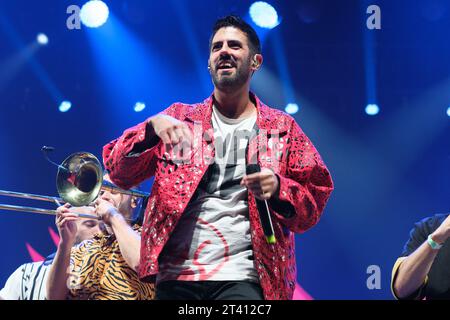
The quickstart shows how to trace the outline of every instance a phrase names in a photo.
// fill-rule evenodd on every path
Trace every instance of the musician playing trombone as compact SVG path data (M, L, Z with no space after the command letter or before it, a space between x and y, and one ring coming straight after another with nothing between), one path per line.
M93 299L98 300L153 299L154 293L154 284L145 284L140 282L135 271L139 263L140 255L140 215L134 218L136 212L140 206L136 197L113 191L103 190L100 196L95 202L95 212L105 224L106 229L92 239L74 246L77 229L75 223L78 218L73 209L67 204L58 208L56 223L61 238L56 255L51 268L47 283L47 299ZM109 180L106 175L105 180Z
M46 300L46 286L45 286L49 273L49 269L54 258L55 254L53 253L47 257L44 261L38 262L25 263L15 270L8 279L3 289L0 290L0 299L11 300ZM99 233L101 230L100 226L101 222L99 220L91 219L75 219L73 225L75 230L74 235L74 245L77 245L82 242L93 238L95 234ZM80 207L76 209L78 213L93 214L95 208L91 207Z

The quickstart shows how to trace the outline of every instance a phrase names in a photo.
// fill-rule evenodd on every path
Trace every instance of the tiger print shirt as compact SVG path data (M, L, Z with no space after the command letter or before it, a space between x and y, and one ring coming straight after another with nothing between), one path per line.
M68 299L75 300L149 300L154 299L155 293L154 283L144 283L140 281L135 271L128 266L120 251L119 245L114 235L110 235L106 231L97 235L91 240L87 240L72 248L70 263L70 273L68 281L69 289ZM134 225L132 229L141 234L142 226Z

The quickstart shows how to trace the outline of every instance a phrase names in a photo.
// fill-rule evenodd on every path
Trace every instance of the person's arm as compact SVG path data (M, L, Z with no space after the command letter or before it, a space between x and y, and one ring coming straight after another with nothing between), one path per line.
M278 182L277 191L273 194L268 203L278 220L293 232L304 232L316 224L319 220L331 193L334 187L329 171L323 162L319 154L309 139L302 131L296 122L292 120L289 139L287 162L287 172L285 176L277 174Z
M141 238L138 232L132 229L132 228L125 220L123 216L119 212L111 217L111 226L118 242L121 252L126 262L133 270L137 271L139 265L140 259L140 252Z
M182 141L192 141L192 133L187 124L180 121L175 118L176 108L176 103L163 112L147 119L147 120L125 131L122 136L103 147L103 161L111 179L116 185L124 189L128 189L142 182L155 174L157 160L161 156L161 144L175 145Z
M70 213L67 204L65 206L58 208L58 213L56 219L56 223L60 236L60 240L55 257L50 268L47 283L46 290L47 300L65 300L69 291L67 281L69 276L70 256L72 247L74 244L76 239L77 227L75 222L78 218L76 214Z
M404 259L396 271L393 286L394 294L400 299L409 297L422 287L435 259L439 251L431 248L431 246L425 240L420 246L420 247ZM450 236L450 216L431 234L431 238L438 244L443 244ZM427 235L423 235L423 239L427 237ZM412 236L413 238L415 236L413 231Z
M404 299L410 297L422 287L434 261L438 251L431 248L427 242L425 242L413 253L402 260L396 272L397 272L394 283L393 288L395 295L398 299Z
M139 265L140 257L140 251L141 239L140 234L129 225L123 216L111 203L106 200L100 198L96 200L96 212L101 219L111 228L118 242L121 253L126 262L132 269L136 271Z

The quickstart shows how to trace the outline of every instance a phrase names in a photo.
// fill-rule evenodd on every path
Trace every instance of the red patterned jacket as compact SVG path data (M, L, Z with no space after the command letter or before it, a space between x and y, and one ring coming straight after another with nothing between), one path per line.
M292 117L279 110L269 108L251 93L251 97L256 102L258 135L250 141L247 153L247 163L255 158L261 167L271 168L278 176L280 184L278 198L269 201L275 235L277 240L276 244L268 244L265 240L254 197L250 192L248 197L249 213L255 267L266 299L292 299L297 277L296 268L294 233L304 232L317 223L333 188L333 184L330 174L313 145ZM194 149L190 157L196 160L181 164L173 161L161 142L146 131L146 121L125 131L121 137L104 146L103 153L104 165L110 173L110 179L120 187L127 189L155 175L155 177L145 216L142 233L141 258L138 272L141 279L145 281L153 280L158 271L158 257L189 202L214 156L214 148L211 119L213 98L209 97L202 103L191 105L175 103L162 113L186 122L194 131ZM199 136L194 124L203 126ZM144 145L151 137L155 142L151 145Z

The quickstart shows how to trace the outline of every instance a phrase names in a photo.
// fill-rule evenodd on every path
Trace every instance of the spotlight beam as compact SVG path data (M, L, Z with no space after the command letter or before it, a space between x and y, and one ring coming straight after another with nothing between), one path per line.
M36 60L33 55L30 55L27 61L32 69L34 73L44 86L55 102L58 102L62 100L62 94L50 77L46 71ZM0 27L6 34L11 41L19 51L27 47L21 37L14 28L6 17L0 13Z

